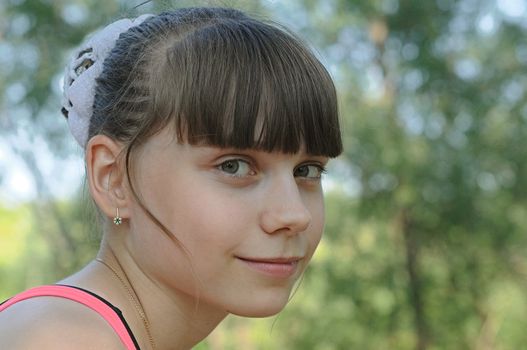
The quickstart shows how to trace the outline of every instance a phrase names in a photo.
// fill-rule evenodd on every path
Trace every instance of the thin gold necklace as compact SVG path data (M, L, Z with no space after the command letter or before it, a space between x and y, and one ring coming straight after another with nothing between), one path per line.
M135 308L137 313L142 321L145 329L152 349L155 350L156 348L150 329L150 325L145 312L136 295L120 275L112 266L100 258L96 256L95 260L107 267L115 276L120 282L127 292L128 293L129 301L131 301Z

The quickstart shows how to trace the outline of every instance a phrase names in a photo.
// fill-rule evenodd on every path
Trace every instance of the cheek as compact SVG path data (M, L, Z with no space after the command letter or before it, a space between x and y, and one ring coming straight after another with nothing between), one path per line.
M325 210L324 201L321 194L312 198L308 198L306 204L311 215L311 223L308 235L308 239L313 252L314 252L319 243L323 233L325 221Z
M307 208L311 215L312 219L312 223L318 225L324 225L324 217L325 207L323 194L321 190L314 192L307 192L302 195L302 199L306 208Z
M192 255L199 256L208 255L212 258L220 252L225 252L234 248L250 229L250 224L256 219L250 201L243 198L234 197L231 192L219 190L217 184L208 182L195 176L182 178L169 184L162 189L152 188L149 194L152 199L152 210L159 219Z
M324 199L322 194L320 194L316 202L314 211L312 215L313 215L313 221L316 221L317 225L319 225L319 226L322 231L325 221L325 208Z

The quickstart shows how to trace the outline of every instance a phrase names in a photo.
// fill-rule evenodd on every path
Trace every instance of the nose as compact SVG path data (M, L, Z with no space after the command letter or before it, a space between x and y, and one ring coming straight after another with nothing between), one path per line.
M301 193L293 176L274 183L267 189L260 217L260 226L266 233L271 234L282 232L290 235L294 235L304 231L309 227L312 217L302 198Z

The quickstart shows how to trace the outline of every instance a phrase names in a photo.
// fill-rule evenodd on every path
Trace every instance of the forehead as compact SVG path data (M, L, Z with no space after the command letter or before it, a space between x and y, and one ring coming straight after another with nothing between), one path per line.
M166 127L154 135L141 147L144 151L141 152L142 156L151 157L155 160L158 153L165 152L175 152L192 153L199 156L220 156L224 154L228 154L263 155L270 157L282 158L301 157L311 157L323 160L328 157L308 153L305 143L302 143L296 152L285 152L278 150L271 151L256 147L236 148L238 147L226 146L222 147L208 143L205 141L193 144L184 140L180 140L174 132L173 127Z

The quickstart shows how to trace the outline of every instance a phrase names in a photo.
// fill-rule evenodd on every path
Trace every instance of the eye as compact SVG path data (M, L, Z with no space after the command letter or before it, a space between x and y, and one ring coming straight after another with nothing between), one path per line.
M300 177L312 180L320 179L322 175L325 171L324 167L322 165L314 164L303 164L305 165L301 165L295 169L294 174L295 177Z
M230 159L221 163L217 168L230 176L237 177L243 177L253 175L255 173L251 168L250 164L246 161L241 159Z

